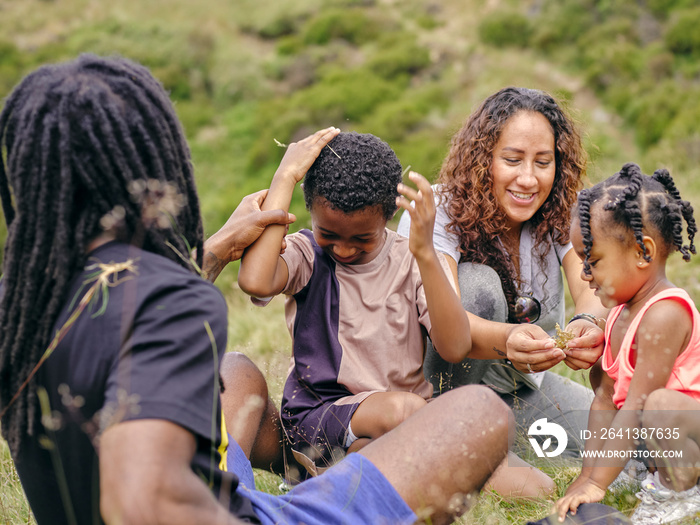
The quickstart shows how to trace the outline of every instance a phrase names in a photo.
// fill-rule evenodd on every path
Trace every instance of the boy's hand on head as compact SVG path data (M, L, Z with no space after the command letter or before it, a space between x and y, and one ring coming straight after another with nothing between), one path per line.
M403 184L398 184L397 189L403 196L397 197L396 201L397 205L407 211L411 218L411 225L409 237L409 248L416 258L429 256L434 253L433 240L433 234L436 211L432 189L430 183L419 173L411 171L408 178L417 185L417 190Z
M340 133L339 129L334 127L330 127L321 130L295 143L290 144L276 172L276 176L290 177L295 184L301 181L308 170L314 162L323 148L334 138Z

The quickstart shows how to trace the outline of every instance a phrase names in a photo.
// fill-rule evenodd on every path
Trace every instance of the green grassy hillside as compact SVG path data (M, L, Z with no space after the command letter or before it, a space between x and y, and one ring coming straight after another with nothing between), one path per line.
M267 186L284 151L274 142L290 143L323 126L373 133L388 141L404 164L434 179L453 134L478 102L500 87L517 85L547 90L566 102L581 126L590 160L589 177L593 183L617 171L624 162L637 161L648 174L661 165L669 168L685 198L700 206L700 42L697 31L700 13L693 0L510 0L328 0L322 3L305 0L121 0L0 0L0 98L27 72L42 63L69 59L82 52L123 55L146 64L169 90L190 141L208 234L222 225L243 195ZM234 264L218 280L230 304L230 348L249 353L269 377L274 395L279 396L290 346L279 299L265 309L253 308L236 286ZM545 514L549 504L541 502L516 508L488 497L464 523L514 523ZM28 513L5 451L0 472L0 522L27 523ZM670 265L670 277L700 302L697 261L684 265L677 256ZM300 192L291 205L299 220L293 229L310 225ZM552 471L563 488L575 471ZM274 487L277 481L263 476L260 481Z

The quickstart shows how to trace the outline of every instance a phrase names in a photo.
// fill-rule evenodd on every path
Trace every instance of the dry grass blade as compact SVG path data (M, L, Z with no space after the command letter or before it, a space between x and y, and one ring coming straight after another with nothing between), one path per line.
M282 148L286 148L289 146L286 144L282 143L275 138L273 138L274 141L277 146ZM342 159L338 154L330 145L326 145L326 146L337 158Z
M555 325L556 332L555 343L556 348L564 349L569 341L575 337L575 334L561 329L560 325L557 322Z

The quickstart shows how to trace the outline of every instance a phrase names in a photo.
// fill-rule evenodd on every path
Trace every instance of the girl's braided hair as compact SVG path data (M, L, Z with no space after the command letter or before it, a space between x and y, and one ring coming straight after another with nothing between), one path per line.
M120 239L166 257L191 270L197 269L188 256L194 247L201 267L203 232L189 149L172 105L161 84L144 67L123 58L82 55L72 62L42 67L27 76L8 97L0 117L0 148L5 148L0 160L0 196L8 230L3 263L2 297L0 301L0 409L3 434L14 451L23 433L32 431L36 402L35 384L20 390L49 344L73 276L84 267L89 243L107 229ZM171 188L178 192L179 210L165 221L149 220L148 204ZM9 401L19 392L11 407Z
M591 216L591 207L598 202L602 204L600 212L611 212L601 215L604 227L616 225L632 233L636 245L641 249L645 260L651 261L642 239L646 229L647 233L656 233L666 255L676 250L680 251L685 261L689 261L692 254L696 253L694 238L697 228L690 203L682 199L667 169L659 169L650 177L643 174L637 164L627 162L618 173L593 187L580 192L578 203L578 213L584 248L584 272L591 273L589 260L593 242L590 224ZM688 245L683 242L683 219L687 225Z

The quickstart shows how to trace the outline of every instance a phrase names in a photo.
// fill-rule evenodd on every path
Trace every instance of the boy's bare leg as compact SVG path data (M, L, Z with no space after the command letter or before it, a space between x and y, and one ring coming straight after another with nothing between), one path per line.
M642 418L642 427L646 429L652 428L659 429L655 433L656 439L646 439L647 449L673 452L682 451L682 458L667 458L655 460L662 484L675 491L682 491L690 489L700 481L700 419L696 417L700 410L700 404L689 396L677 391L666 389L660 389L652 392L648 397L645 403ZM677 431L678 439L673 439L674 431ZM662 439L657 438L660 430ZM668 432L670 439L666 439Z
M393 391L395 392L378 392L371 395L361 402L351 419L351 427L353 434L359 438L349 447L348 452L354 452L365 446L372 440L390 431L404 421L418 410L426 405L427 401L419 395L409 392Z
M225 354L222 360L220 373L224 386L224 390L221 396L223 411L228 432L236 441L251 462L252 466L281 474L285 473L282 445L281 424L278 411L268 394L267 384L263 375L254 363L244 353L230 352Z
M505 498L546 498L554 494L556 486L553 480L546 474L525 461L512 452L508 452L506 457L493 474L486 484L485 489L494 491Z
M429 513L433 524L452 522L454 516L463 512L505 457L508 447L508 429L513 426L512 412L490 388L482 386L470 385L450 391L433 400L393 430L371 442L359 452L370 460L380 470L410 507L421 517Z

